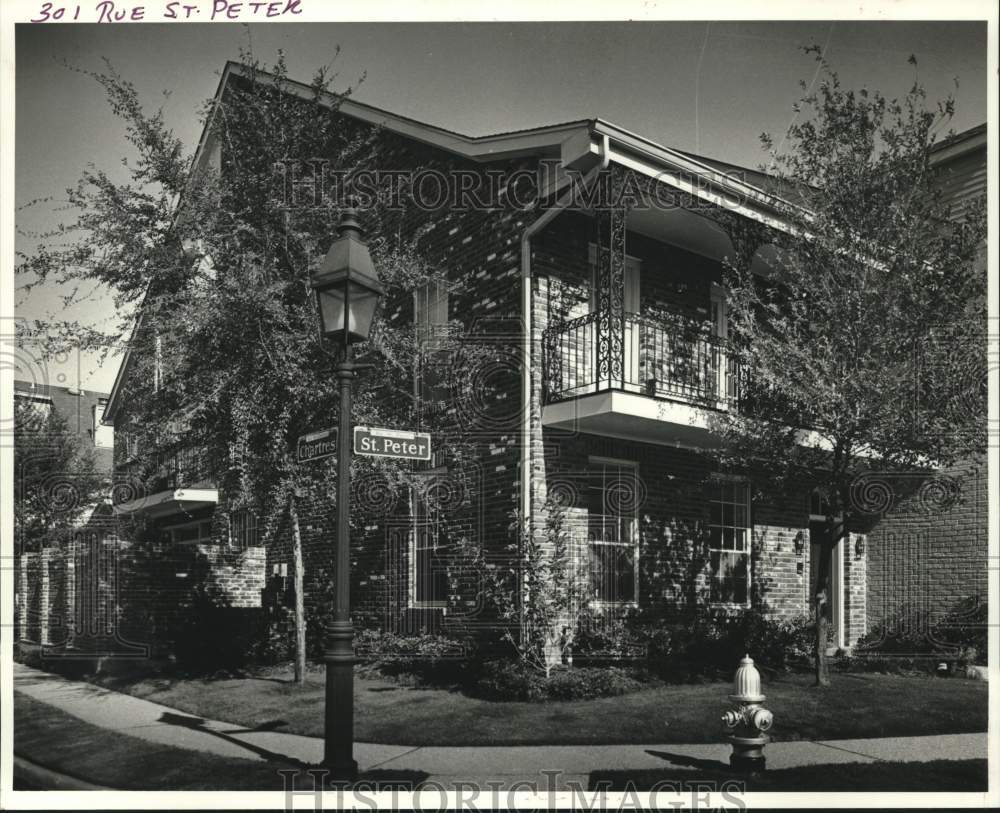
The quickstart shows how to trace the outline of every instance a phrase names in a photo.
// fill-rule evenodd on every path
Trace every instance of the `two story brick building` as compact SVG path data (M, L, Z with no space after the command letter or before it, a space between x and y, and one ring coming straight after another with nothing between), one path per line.
M734 613L753 607L782 619L808 615L827 516L819 496L808 492L759 495L752 471L720 471L708 452L717 442L712 416L740 407L743 371L729 358L723 264L726 259L762 270L774 260L767 245L736 245L726 225L739 217L779 230L786 228L781 187L764 175L668 148L598 118L481 137L465 136L340 98L333 114L374 130L386 171L422 170L426 180L479 179L478 190L505 178L499 204L456 206L448 193L396 225L402 234L420 234L421 251L446 271L447 282L427 283L409 303L387 304L387 318L410 320L429 337L444 323L460 321L465 341L501 347L498 359L453 381L453 357L416 372L414 387L450 409L453 430L471 439L478 453L458 466L439 457L421 471L427 486L396 496L374 487L357 491L366 517L354 537L354 606L360 622L406 633L451 626L474 627L485 618L461 579L452 553L456 537L471 538L499 561L517 540L519 527L540 535L554 511L560 512L585 581L584 601L598 616L638 607L667 619L703 606ZM230 507L212 472L200 468L197 455L183 449L160 455L157 476L115 506L122 520L141 518L146 530L144 588L125 602L146 618L128 633L134 641L156 636L169 626L162 619L190 604L190 576L197 569L228 608L254 610L283 599L291 560L288 528L265 534L254 512ZM869 591L885 592L887 583L869 577L873 545L853 529L829 553L831 647L849 648L869 626ZM318 600L328 573L333 527L330 509L320 501L307 507L302 523L307 579L307 602ZM135 376L156 374L156 367L126 354L104 416L122 440ZM224 148L207 135L200 146L195 166L219 161ZM223 73L219 93L244 77L244 69L230 62ZM516 179L531 179L532 206L516 200ZM137 453L122 442L115 453L123 466ZM311 89L290 82L284 89L307 98ZM622 190L639 183L638 204Z

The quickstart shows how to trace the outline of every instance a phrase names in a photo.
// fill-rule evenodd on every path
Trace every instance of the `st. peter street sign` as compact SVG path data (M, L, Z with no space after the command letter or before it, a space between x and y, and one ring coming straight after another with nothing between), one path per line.
M334 427L313 432L299 437L297 443L297 462L302 463L317 460L336 454L337 449L338 429Z
M357 454L417 460L431 460L431 441L430 434L400 430L357 426L354 430L354 452Z

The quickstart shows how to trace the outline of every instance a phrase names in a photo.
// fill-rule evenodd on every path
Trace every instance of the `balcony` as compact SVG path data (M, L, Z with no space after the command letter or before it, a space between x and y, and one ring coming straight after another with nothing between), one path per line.
M543 334L543 375L544 401L542 420L545 426L669 444L704 446L712 441L708 434L710 414L727 411L738 406L743 373L727 352L727 343L701 324L680 318L624 313L616 320L602 319L597 311L549 327Z
M125 472L129 481L140 487L138 493L124 492L131 498L116 504L114 510L121 514L143 513L152 516L162 516L184 510L188 511L215 504L219 498L202 450L196 447L181 447L165 451L160 451L148 458L138 458L125 465Z

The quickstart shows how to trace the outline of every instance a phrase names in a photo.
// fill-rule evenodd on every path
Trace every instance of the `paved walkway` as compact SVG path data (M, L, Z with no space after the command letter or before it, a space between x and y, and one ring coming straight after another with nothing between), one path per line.
M622 769L727 767L731 746L721 742L717 744L427 747L356 743L355 756L362 772L380 769L421 771L443 784L489 778L503 779L506 784L523 779L549 788L549 772L558 772L557 789L572 781L585 783L591 772ZM249 730L233 724L199 718L162 705L85 683L72 681L14 663L14 690L94 725L138 737L155 744L252 760L289 758L316 765L322 758L322 739L274 731ZM816 764L946 760L987 759L987 733L873 739L775 742L766 748L767 766L772 770Z

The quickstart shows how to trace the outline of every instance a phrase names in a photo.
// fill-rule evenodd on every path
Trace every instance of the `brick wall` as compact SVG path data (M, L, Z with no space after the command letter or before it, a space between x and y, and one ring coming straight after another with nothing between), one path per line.
M900 616L925 613L938 618L952 611L969 598L987 599L987 475L985 462L967 461L936 473L883 478L892 499L886 499L882 515L870 518L867 545L868 627L893 620Z

